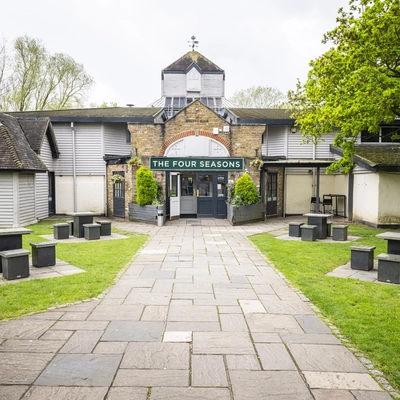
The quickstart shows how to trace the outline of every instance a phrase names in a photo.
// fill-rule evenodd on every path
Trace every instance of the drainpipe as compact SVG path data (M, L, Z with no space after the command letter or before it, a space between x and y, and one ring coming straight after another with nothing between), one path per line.
M351 171L348 176L348 200L347 204L348 208L348 214L347 212L348 221L353 221L353 207L354 183L354 176L352 171ZM346 211L345 209L345 213L346 215Z
M71 122L72 143L72 147L73 167L73 201L74 213L78 212L77 211L77 201L76 182L76 156L75 139L75 135L74 122Z

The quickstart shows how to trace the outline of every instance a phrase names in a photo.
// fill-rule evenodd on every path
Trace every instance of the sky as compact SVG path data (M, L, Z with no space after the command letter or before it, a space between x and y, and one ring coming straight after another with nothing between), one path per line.
M225 71L225 97L229 99L236 91L255 86L267 86L276 88L285 93L295 88L297 80L305 82L309 68L309 62L328 50L330 45L322 45L323 34L335 27L339 7L348 8L348 0L204 0L200 1L164 0L21 0L7 2L2 7L0 34L10 46L17 37L25 35L40 39L50 53L66 53L83 66L96 83L86 104L117 103L119 107L130 103L140 107L146 107L161 97L161 71L192 49L189 45L194 34L199 43L195 49Z

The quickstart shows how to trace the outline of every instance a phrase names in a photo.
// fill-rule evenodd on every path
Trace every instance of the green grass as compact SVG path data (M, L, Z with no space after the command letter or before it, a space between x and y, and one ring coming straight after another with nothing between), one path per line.
M85 273L46 279L37 279L15 283L7 283L0 286L0 320L14 318L33 312L38 312L53 307L92 298L97 296L105 290L112 284L120 270L130 261L132 257L143 245L148 239L147 235L123 232L128 238L124 239L101 241L87 241L79 243L58 243L56 247L56 257L86 271ZM23 236L23 247L31 251L30 242L46 241L40 235L53 234L52 225L58 221L47 221L27 227L34 230L34 233Z
M345 279L325 276L328 272L350 261L350 248L354 243L376 246L375 255L387 252L387 242L374 236L383 231L357 225L349 225L349 235L361 237L356 242L348 243L329 243L280 240L269 234L262 234L250 237L254 244L264 253L277 269L281 271L292 284L303 292L358 350L362 351L373 363L375 367L383 371L385 376L396 389L400 390L400 286L368 282L352 279Z

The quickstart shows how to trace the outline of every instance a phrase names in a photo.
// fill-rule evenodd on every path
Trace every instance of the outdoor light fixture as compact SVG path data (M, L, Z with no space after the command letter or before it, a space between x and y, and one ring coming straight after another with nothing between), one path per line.
M297 127L296 126L292 126L290 129L291 133L296 133L297 131Z

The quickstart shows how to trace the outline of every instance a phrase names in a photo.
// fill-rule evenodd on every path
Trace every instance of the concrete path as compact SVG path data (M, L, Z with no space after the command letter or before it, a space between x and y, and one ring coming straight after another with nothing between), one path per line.
M288 220L281 219L232 228L227 221L202 219L169 222L162 228L126 222L113 222L114 226L150 234L151 238L111 289L97 299L6 322L0 323L0 400L28 399L143 400L261 400L388 400L392 397L380 387L360 361L335 337L327 326L315 315L309 302L298 292L294 291L249 242L246 236L264 231L279 231L287 227Z

